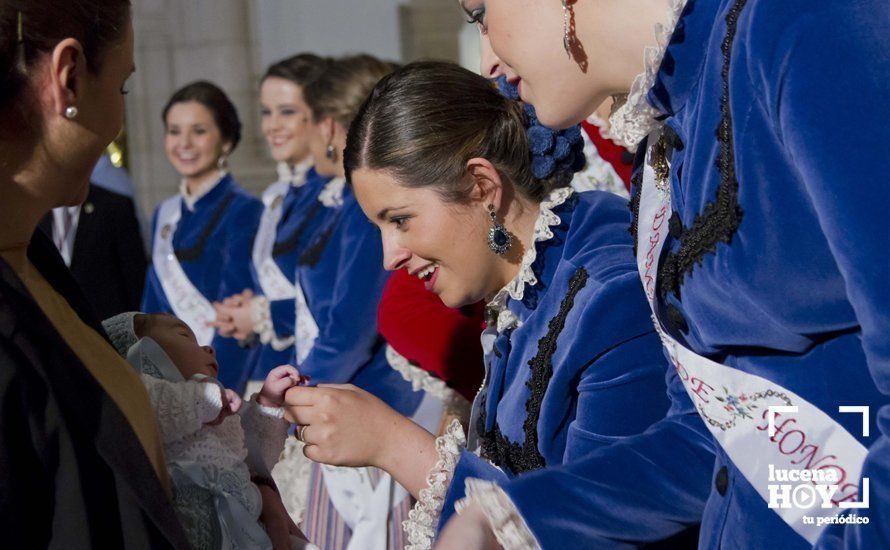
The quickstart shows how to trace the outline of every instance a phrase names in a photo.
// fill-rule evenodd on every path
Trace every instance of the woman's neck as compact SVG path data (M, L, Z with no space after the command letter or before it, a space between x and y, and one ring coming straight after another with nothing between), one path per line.
M639 0L631 2L624 0L609 0L596 3L576 3L574 9L578 21L576 26L579 40L582 44L589 43L595 45L592 51L609 51L609 62L596 74L588 74L589 78L596 79L602 83L603 99L609 96L627 92L631 87L636 77L644 71L644 52L646 48L657 45L654 30L656 23L665 24L669 17L670 8L669 0Z
M42 198L29 191L35 187L19 181L15 176L0 174L0 220L0 250L20 246L29 242L42 217L52 209L52 205L48 203Z
M540 203L517 196L513 201L505 218L502 222L513 238L513 243L510 249L500 261L500 273L498 290L504 287L518 275L525 252L534 245L534 229L540 213Z
M184 178L187 191L190 196L195 194L201 190L207 185L220 177L221 171L214 169L202 174L191 177Z

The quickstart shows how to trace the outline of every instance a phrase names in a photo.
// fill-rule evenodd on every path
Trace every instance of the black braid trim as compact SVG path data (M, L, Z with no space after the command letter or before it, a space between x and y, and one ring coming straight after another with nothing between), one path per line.
M291 235L286 239L273 245L272 256L276 257L287 254L294 250L306 228L316 216L322 204L315 200L315 204Z
M659 279L659 294L663 298L670 292L680 299L680 290L686 275L691 273L696 264L701 264L704 255L715 253L719 243L730 244L741 223L743 212L738 202L738 183L736 175L733 144L732 119L729 102L729 74L732 48L737 29L738 19L748 0L737 0L726 16L727 32L720 47L723 55L722 78L722 92L720 100L721 119L715 134L721 147L715 163L722 177L714 201L707 204L703 213L695 217L691 226L680 238L680 248L676 253L668 252L665 256Z
M298 261L298 265L305 265L311 267L315 266L320 259L337 225L337 221L335 221L323 232L321 236L302 253Z
M542 402L553 373L552 359L557 349L557 341L565 326L566 320L574 305L576 295L585 286L589 276L585 268L579 268L571 278L566 296L562 300L559 311L549 322L547 334L538 341L538 353L528 363L532 373L526 385L530 390L530 395L526 403L527 416L523 425L525 440L521 445L510 441L502 434L496 420L491 431L486 432L480 430L483 455L494 463L517 474L546 467L546 463L538 448L537 426L539 421ZM481 427L485 426L484 415L480 415Z
M192 262L200 259L210 237L221 221L227 208L231 204L235 197L235 193L229 192L223 198L217 206L212 215L210 220L200 235L196 244L189 248L174 250L176 256L180 262Z

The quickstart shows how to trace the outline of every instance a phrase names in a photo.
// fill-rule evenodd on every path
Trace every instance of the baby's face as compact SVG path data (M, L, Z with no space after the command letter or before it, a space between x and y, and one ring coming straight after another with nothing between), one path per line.
M185 379L189 379L196 374L201 374L215 378L218 376L219 365L215 357L215 350L210 346L200 346L194 334L186 324L174 316L162 314L150 314L147 319L139 336L149 337L156 341L170 358Z

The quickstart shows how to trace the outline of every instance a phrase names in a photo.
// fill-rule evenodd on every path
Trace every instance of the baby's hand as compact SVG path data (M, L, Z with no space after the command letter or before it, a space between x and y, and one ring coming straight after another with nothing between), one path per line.
M275 368L268 374L257 399L260 405L271 407L279 407L283 404L285 392L292 387L307 380L303 378L295 367L288 365L284 365Z

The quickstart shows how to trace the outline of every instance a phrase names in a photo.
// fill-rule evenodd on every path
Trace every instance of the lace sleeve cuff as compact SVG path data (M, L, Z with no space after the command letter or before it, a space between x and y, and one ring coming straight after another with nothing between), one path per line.
M540 550L540 546L517 508L508 495L497 484L483 480L471 478L466 480L465 491L466 497L456 503L456 510L459 515L468 505L475 503L479 505L487 518L498 542L505 550Z
M278 351L282 351L288 348L294 344L295 340L293 336L281 339L277 337L272 319L269 301L265 296L254 296L251 301L251 305L253 321L253 330L258 336L261 343L271 345L274 350Z
M409 514L409 519L402 523L408 539L406 550L428 550L432 548L432 542L436 532L436 528L450 482L462 449L466 442L465 436L459 421L453 420L442 435L436 438L435 445L438 456L438 460L427 476L427 487L420 490L418 500Z

